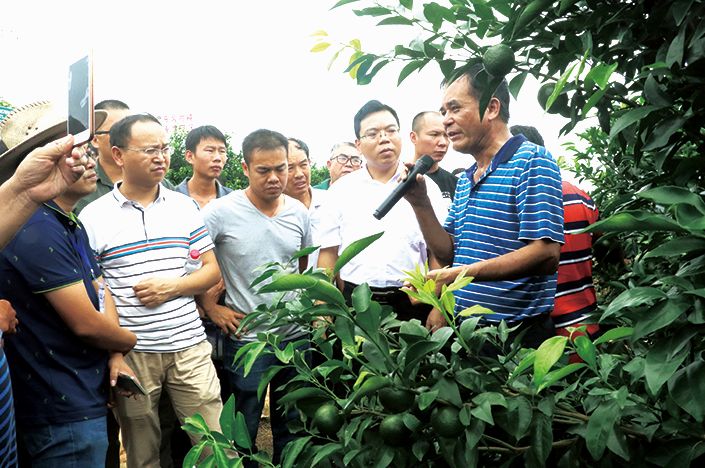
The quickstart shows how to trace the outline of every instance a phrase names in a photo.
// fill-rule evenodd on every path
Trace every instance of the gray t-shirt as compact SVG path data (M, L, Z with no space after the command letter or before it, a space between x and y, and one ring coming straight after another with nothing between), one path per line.
M257 294L256 290L268 281L261 283L253 290L250 285L263 271L257 268L269 262L287 263L295 252L312 244L308 211L301 202L285 195L284 207L277 215L271 218L265 215L254 206L242 190L238 190L212 201L203 210L204 220L215 246L215 252L226 287L226 305L232 309L246 314L254 310L259 304L270 304L274 294ZM262 328L250 330L240 338L245 341L255 340L257 332L268 331L287 337L293 337L302 333L294 326L288 326L275 330ZM297 272L298 263L294 262L291 273Z

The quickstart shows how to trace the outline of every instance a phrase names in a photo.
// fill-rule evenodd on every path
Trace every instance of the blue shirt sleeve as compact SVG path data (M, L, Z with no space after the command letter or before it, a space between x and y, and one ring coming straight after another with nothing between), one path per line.
M67 238L68 233L60 223L29 221L2 253L27 283L33 293L37 294L64 287L82 280L82 270L79 258ZM41 213L40 216L51 216L51 214ZM91 259L90 249L87 245L87 251ZM99 271L96 264L95 271Z
M528 159L519 181L517 193L517 206L519 218L519 239L528 240L548 239L560 243L564 243L563 226L563 209L560 171L552 156L542 147L536 147L537 151Z

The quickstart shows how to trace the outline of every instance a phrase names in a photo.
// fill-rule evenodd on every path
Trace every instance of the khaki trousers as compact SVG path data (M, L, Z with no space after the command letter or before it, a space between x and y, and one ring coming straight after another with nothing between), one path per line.
M172 353L130 352L124 357L147 392L146 396L138 396L134 398L116 397L117 403L116 408L129 468L159 468L160 427L158 412L158 404L163 388L169 393L175 411L182 425L185 418L197 413L201 415L211 430L220 431L219 419L222 409L222 403L220 395L220 384L211 360L211 344L206 340L188 349ZM199 440L189 433L193 443Z

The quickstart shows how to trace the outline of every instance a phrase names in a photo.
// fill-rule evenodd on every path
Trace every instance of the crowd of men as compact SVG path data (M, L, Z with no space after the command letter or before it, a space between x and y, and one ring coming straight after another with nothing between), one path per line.
M411 302L402 288L403 271L428 263L439 287L465 274L475 280L456 292L457 311L478 304L493 312L482 317L485 324L508 323L525 346L536 346L557 332L551 317L561 316L562 332L582 322L596 306L590 267L590 234L570 243L569 236L596 219L597 211L586 193L563 183L554 157L524 128L513 134L509 127L509 95L506 82L499 85L480 120L481 81L473 79L482 70L478 65L444 87L439 111L421 111L410 124L414 157L403 163L401 123L393 107L375 100L365 103L353 117L354 141L334 144L327 162L330 178L314 188L310 182L311 155L305 141L266 129L253 131L242 140L243 169L250 185L235 192L218 181L228 156L225 136L214 126L197 127L187 135L185 156L194 174L175 187L165 182L172 149L161 122L149 114L135 114L120 100L103 101L96 106L98 128L89 144L80 149L42 123L51 112L50 104L19 109L0 123L0 175L9 181L0 188L0 201L11 195L26 200L1 233L7 244L0 253L0 323L6 339L0 359L0 467L17 464L16 434L22 461L30 465L118 466L118 427L130 467L170 466L183 444L170 444L171 434L185 418L199 412L210 428L218 431L223 402L231 394L236 395L236 411L243 412L251 440L256 439L264 402L256 396L260 379L277 362L272 354L257 359L248 376L232 358L262 330L238 328L242 319L272 297L258 293L250 286L265 262L287 263L295 252L312 245L321 249L291 267L292 273L312 267L332 269L341 251L357 239L383 231L382 237L341 269L337 283L347 300L356 286L367 282L375 300L390 306L401 320L418 319L433 331L447 320L440 311ZM286 426L298 414L281 412L278 388L294 376L291 371L278 373L269 387L275 462L279 462L284 446L295 437ZM433 158L433 166L381 220L372 213L406 175L412 164L427 153ZM450 146L475 160L458 178L439 166ZM305 337L306 331L293 324L267 332L279 334L282 346ZM12 142L6 137L17 122L36 125L31 137ZM120 374L136 379L146 390L145 396L115 385ZM558 264L571 268L570 278L562 280ZM38 189L47 179L55 182L52 188ZM29 171L43 161L43 170Z

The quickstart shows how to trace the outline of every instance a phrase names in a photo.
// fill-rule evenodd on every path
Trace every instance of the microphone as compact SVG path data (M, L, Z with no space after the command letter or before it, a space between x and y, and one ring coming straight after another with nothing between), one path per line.
M425 175L435 162L432 157L428 155L423 155L417 162L405 180L396 187L378 208L373 215L376 219L381 220L391 209L416 182L416 175L420 174Z

